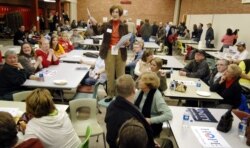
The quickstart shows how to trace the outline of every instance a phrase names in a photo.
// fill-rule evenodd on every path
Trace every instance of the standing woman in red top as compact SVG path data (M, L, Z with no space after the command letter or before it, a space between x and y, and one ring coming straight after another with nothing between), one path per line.
M90 20L93 25L93 29L96 35L97 34L103 34L103 41L101 46L99 55L105 62L105 71L107 75L107 88L108 96L105 101L108 102L112 100L112 99L115 95L115 78L117 78L124 74L125 74L125 68L127 56L127 50L126 46L129 45L129 41L123 46L119 49L114 49L115 45L119 42L120 38L128 33L128 29L126 24L123 23L120 19L123 13L123 9L119 6L115 5L110 8L110 14L112 18L110 21L104 24L103 25L99 31L97 28L97 23L93 17L89 16Z
M60 37L58 41L60 45L62 45L63 48L66 53L67 53L74 49L74 47L70 41L66 32L63 32L62 35L61 39Z
M42 60L42 66L45 68L51 65L57 65L59 64L59 60L55 54L54 55L54 50L52 49L50 49L49 41L46 39L42 39L41 42L41 49L36 50L36 55L39 59L39 56Z

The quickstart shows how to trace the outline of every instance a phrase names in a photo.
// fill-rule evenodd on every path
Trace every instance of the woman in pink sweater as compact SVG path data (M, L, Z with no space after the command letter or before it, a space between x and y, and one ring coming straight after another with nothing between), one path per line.
M231 28L228 28L226 33L221 40L221 41L223 44L222 49L221 47L221 51L222 53L224 48L229 48L229 46L233 46L234 39L237 39L238 37L238 36L233 34L233 32Z

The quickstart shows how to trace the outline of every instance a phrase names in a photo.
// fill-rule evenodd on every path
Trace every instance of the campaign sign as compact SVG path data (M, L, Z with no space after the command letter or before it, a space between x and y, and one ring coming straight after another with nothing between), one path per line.
M218 122L211 113L208 109L204 108L188 108L188 109L190 112L192 116L195 121L208 122Z

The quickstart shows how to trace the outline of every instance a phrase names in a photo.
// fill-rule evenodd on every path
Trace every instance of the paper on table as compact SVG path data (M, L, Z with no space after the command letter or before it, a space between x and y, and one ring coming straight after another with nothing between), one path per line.
M121 37L121 38L117 44L116 43L115 49L118 49L122 46L131 38L132 34L133 33L129 33L125 35Z
M19 109L17 108L11 108L5 107L1 107L0 110L1 111L10 113L13 117L16 117L18 115L19 111Z
M231 148L231 147L225 140L217 131L214 127L205 127L191 126L192 130L196 137L199 141L203 148Z

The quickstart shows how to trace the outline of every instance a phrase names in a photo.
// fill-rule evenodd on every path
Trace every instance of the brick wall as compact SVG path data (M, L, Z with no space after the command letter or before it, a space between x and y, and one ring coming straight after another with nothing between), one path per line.
M181 6L180 19L181 19L183 15L188 14L233 14L246 13L250 13L250 4L244 4L240 2L243 0L182 0Z
M96 18L98 22L102 21L102 17L106 16L106 17L110 18L109 9L112 5L117 4L118 4L122 6L124 10L125 9L128 10L128 16L123 16L122 19L131 18L132 18L134 22L137 18L144 20L146 18L148 18L151 22L154 21L160 21L164 22L173 20L174 9L175 1L173 0L131 0L133 4L131 4L121 5L120 2L120 0L78 0L77 9L78 20L81 19L87 20L87 14L86 10L88 6L92 16Z

